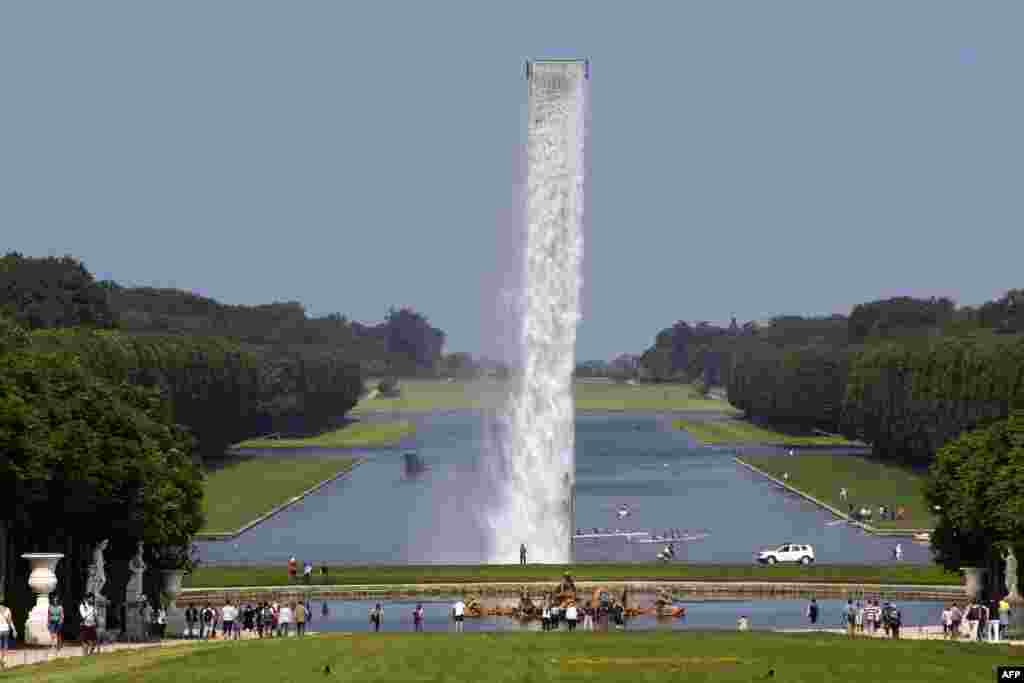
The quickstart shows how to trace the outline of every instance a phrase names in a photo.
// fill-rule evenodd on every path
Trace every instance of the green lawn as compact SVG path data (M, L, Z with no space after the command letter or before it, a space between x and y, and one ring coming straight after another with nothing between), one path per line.
M944 572L940 567L931 565L888 565L882 566L848 565L774 566L744 565L620 564L537 565L417 565L329 567L328 582L333 585L384 585L438 583L559 581L563 571L570 571L575 579L581 581L628 580L801 581L818 582L925 585L962 585L962 576ZM230 567L226 566L201 566L184 578L183 587L202 588L279 586L288 584L287 567L283 564L279 566ZM319 581L319 567L316 563L315 578Z
M262 456L240 459L207 474L203 503L207 521L200 533L220 533L234 531L315 485L351 468L357 462L355 458L333 455L309 457L280 457Z
M415 423L408 421L396 421L392 422L354 422L342 428L313 437L298 439L282 439L260 438L249 439L233 446L237 448L295 448L308 447L331 448L348 448L378 446L397 444L405 437L415 433Z
M789 484L846 513L850 502L858 509L862 504L872 507L874 513L871 524L881 529L892 528L934 528L934 520L923 497L922 490L924 476L893 464L883 464L864 457L850 455L808 454L789 456L743 456L742 460L780 479L785 472L789 473ZM888 507L905 506L907 513L905 519L894 521L879 521L877 508L881 503ZM841 500L840 489L844 487L848 489L848 502Z
M796 435L764 428L747 421L737 419L729 420L699 421L680 419L673 422L676 428L683 429L700 442L714 444L767 444L793 446L832 446L859 445L840 436L808 435Z
M578 411L718 411L738 414L736 410L723 401L700 398L689 385L675 384L640 384L634 385L610 383L576 382L574 386L575 406ZM355 414L378 412L426 412L434 410L472 409L500 399L506 388L505 383L492 379L448 382L441 380L400 380L401 396L396 398L384 398L379 396L361 401L351 413Z
M81 683L147 683L210 682L279 683L289 681L344 681L410 683L414 681L516 683L551 681L644 683L652 681L744 682L767 680L769 670L775 672L771 680L789 683L932 683L939 680L960 683L988 683L994 680L993 666L1024 663L1019 647L937 641L854 639L832 634L787 634L764 632L561 632L323 634L301 638L218 642L106 654L85 658L68 658L39 665L14 669L2 675L3 681Z

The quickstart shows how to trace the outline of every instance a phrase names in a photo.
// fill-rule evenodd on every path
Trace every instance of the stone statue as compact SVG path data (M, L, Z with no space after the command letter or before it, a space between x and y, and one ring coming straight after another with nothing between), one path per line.
M559 593L566 594L575 594L576 588L573 580L568 572L566 572L560 585L559 586Z
M1013 549L1009 549L1005 557L1006 561L1005 584L1008 593L1008 597L1013 598L1022 599L1018 592L1018 583L1017 568L1018 562L1012 550Z
M144 545L140 540L137 545L137 553L131 560L129 566L132 574L127 586L126 591L127 598L130 600L136 599L143 591L143 574L147 567L143 559Z
M97 599L101 597L101 592L106 582L105 565L103 553L109 544L109 540L105 539L99 543L94 547L92 564L88 567L88 577L86 583L86 592L94 595Z

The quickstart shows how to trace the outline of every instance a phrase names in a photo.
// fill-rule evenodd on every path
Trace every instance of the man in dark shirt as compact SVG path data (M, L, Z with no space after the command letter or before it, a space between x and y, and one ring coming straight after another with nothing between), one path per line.
M816 602L816 598L812 598L807 610L807 615L811 624L813 625L817 623L819 614L819 606Z

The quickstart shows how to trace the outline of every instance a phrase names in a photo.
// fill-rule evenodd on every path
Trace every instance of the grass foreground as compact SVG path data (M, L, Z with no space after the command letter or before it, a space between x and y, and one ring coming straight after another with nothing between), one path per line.
M405 565L383 566L328 566L327 584L336 585L378 585L493 582L559 582L563 571L569 571L576 581L672 580L677 581L776 581L924 585L963 585L962 575L946 572L936 565L834 565L788 566L673 564L650 563L642 564L587 564L571 565ZM286 564L275 566L201 566L184 578L183 586L187 588L260 587L289 586ZM314 580L320 584L319 564L315 563Z
M648 412L715 411L735 414L739 412L722 400L701 398L689 384L634 384L576 381L573 386L576 411L627 411ZM352 410L353 414L379 413L428 412L435 410L465 410L476 409L498 401L506 387L504 382L493 379L467 381L421 380L399 380L401 395L392 399L376 395L364 399Z
M993 666L1024 663L1020 650L1009 646L909 640L854 639L832 634L788 634L765 632L556 632L324 634L300 638L215 642L112 653L86 658L68 658L12 670L2 675L4 681L59 681L63 683L202 682L361 681L369 682L450 681L526 682L541 681L592 681L634 683L659 680L734 682L770 679L790 683L877 683L881 681L982 683L994 680Z
M788 484L845 513L851 503L858 509L864 504L873 510L872 526L882 529L893 528L933 528L935 523L923 495L924 476L897 465L883 463L864 457L854 455L816 454L799 454L792 456L742 456L741 460L777 478L783 478L784 473L789 472ZM906 514L903 519L892 521L879 519L878 505L890 507L904 506ZM849 498L843 501L839 491L845 486Z
M679 419L674 421L674 426L687 432L698 441L709 444L758 444L792 446L850 446L863 445L849 441L841 436L813 435L795 435L762 427L747 421L738 419L707 421L699 421Z
M285 457L261 456L236 459L219 469L206 473L203 501L203 510L206 516L206 523L199 533L222 533L233 532L314 486L352 468L358 459L337 455Z
M395 421L393 422L354 422L342 428L312 437L295 439L255 438L246 440L237 444L233 448L324 448L352 448L393 445L415 432L415 424L410 421Z

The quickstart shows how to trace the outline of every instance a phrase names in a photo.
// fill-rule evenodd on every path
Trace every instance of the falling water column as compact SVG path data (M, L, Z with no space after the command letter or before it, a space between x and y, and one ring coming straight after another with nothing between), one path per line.
M572 388L581 281L584 158L584 112L589 65L583 60L542 60L527 63L529 95L527 201L527 232L521 296L521 368L505 417L508 432L501 449L503 480L497 507L490 521L494 537L491 562L515 562L520 542L527 545L529 562L569 563L574 523L574 409Z

